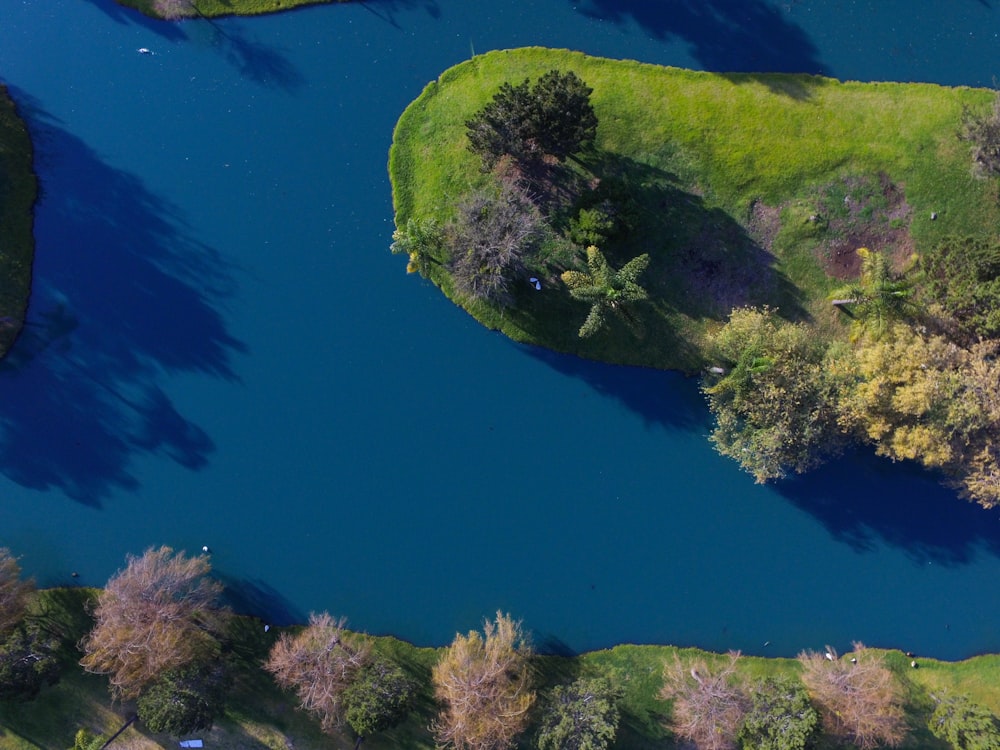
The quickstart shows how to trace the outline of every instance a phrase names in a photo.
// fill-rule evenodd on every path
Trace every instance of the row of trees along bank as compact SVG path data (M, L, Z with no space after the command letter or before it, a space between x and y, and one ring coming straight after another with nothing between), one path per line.
M428 658L414 658L415 651L385 646L399 643L346 630L344 621L323 613L311 616L307 625L278 631L231 614L220 603L221 585L210 577L210 559L160 547L133 558L91 599L92 620L78 645L84 670L106 676L112 698L133 712L144 729L178 736L209 728L227 714L242 715L248 707L239 705L240 686L269 674L335 743L351 732L357 744L393 729L391 745L411 747L438 746L466 750L501 750L516 747L562 750L689 745L714 750L729 748L909 747L1000 748L1000 723L988 709L958 692L927 688L889 654L858 645L844 658L831 649L802 652L796 660L770 660L670 649L638 664L633 649L625 659L611 651L571 658L535 655L520 623L500 611L479 630L457 635L449 648L425 651ZM64 657L66 635L49 609L31 604L38 596L7 549L0 550L0 695L7 704L34 700L71 667ZM83 730L77 735L78 748L98 748L105 739ZM266 645L246 660L249 639ZM635 729L646 721L656 725L656 731ZM255 635L235 636L249 625Z

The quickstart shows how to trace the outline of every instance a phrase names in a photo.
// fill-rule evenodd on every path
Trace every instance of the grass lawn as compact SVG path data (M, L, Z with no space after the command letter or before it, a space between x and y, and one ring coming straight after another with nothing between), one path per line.
M491 178L480 171L478 158L468 150L464 123L488 102L504 81L534 80L550 69L573 71L594 90L591 99L600 123L594 147L559 168L567 183L599 185L630 196L636 218L627 236L601 249L616 268L644 251L653 257L641 280L652 300L641 308L646 335L638 341L621 326L581 341L576 334L588 308L571 298L558 276L567 267L565 254L543 252L528 269L544 283L540 294L525 283L513 306L505 312L456 296L445 263L431 265L430 277L441 290L485 325L518 340L603 361L693 371L704 365L704 336L724 321L733 307L751 304L776 306L786 318L810 321L828 336L843 332L826 296L843 281L860 243L884 241L873 249L894 251L899 263L947 234L995 232L1000 223L996 184L973 176L968 146L957 139L963 107L986 107L994 95L992 91L921 84L843 82L805 75L708 73L590 57L574 51L527 48L481 54L442 73L405 111L397 124L389 160L397 227L414 217L448 223L460 198ZM840 214L847 196L861 200L864 221ZM575 209L571 203L548 217L557 235ZM886 195L895 195L895 204L880 207Z
M81 726L108 737L126 722L135 706L111 703L105 678L84 673L75 663L80 655L74 646L92 625L87 610L97 592L92 589L50 589L39 592L32 612L62 639L64 669L61 680L29 704L0 704L0 750L63 750L72 746L74 734ZM353 739L346 733L333 737L321 734L317 723L295 708L292 698L279 690L260 666L276 636L274 628L266 635L259 620L237 617L230 630L236 681L226 713L210 731L196 733L208 747L227 750L345 749L353 747ZM669 705L658 700L664 663L678 655L685 663L697 659L720 663L727 657L694 649L665 646L623 645L574 657L548 656L535 658L536 686L540 692L582 674L605 675L625 689L617 750L674 747L662 723L669 714ZM926 730L926 722L933 705L931 694L945 690L968 696L1000 715L1000 690L997 685L1000 655L986 655L955 663L921 659L919 669L911 669L909 656L890 650L886 659L906 687L911 734L905 748L946 748ZM431 749L435 746L426 728L436 714L430 686L430 671L440 654L440 649L420 648L391 637L375 638L375 649L398 662L422 687L416 708L405 724L389 732L366 739L363 747L383 750L394 748ZM739 661L739 673L748 680L779 674L797 675L801 669L795 659L746 657ZM140 750L176 748L176 738L148 733L141 724L134 724L122 734L113 747Z
M231 15L253 15L285 11L301 6L335 2L344 2L350 0L194 0L194 5L200 15L207 17L215 17ZM161 16L154 10L154 0L115 0L122 5L133 8L156 19Z
M37 194L37 180L32 167L33 152L26 126L17 114L14 103L9 97L5 87L0 86L0 356L6 353L23 325L30 291L32 261L34 253L33 222L33 209Z

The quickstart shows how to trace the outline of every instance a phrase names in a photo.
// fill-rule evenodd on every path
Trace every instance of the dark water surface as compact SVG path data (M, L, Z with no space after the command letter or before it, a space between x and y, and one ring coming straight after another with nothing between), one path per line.
M989 85L996 75L1000 12L992 1L683 0L381 1L323 6L262 18L168 24L152 22L107 0L5 0L0 15L0 77L21 102L35 139L44 195L37 212L38 251L29 328L0 370L0 538L44 584L104 582L128 554L162 542L194 552L206 543L242 607L281 622L326 608L361 628L439 645L500 607L522 618L541 643L583 650L624 641L677 643L777 654L857 640L949 658L1000 648L1000 523L911 469L858 455L776 488L756 486L708 445L709 420L694 383L672 374L608 367L520 347L482 328L425 284L403 274L404 261L387 253L393 217L385 164L394 120L428 81L475 50L537 44L712 70L820 72L837 77Z

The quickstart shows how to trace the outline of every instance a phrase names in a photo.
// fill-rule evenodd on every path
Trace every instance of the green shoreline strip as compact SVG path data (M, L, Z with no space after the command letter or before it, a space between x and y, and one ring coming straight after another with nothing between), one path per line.
M538 294L525 283L514 305L504 311L456 296L444 256L429 266L429 277L447 296L485 325L519 341L606 362L694 372L706 365L706 339L740 304L768 305L795 319L809 320L823 338L847 338L844 323L826 297L844 283L828 274L817 250L824 240L820 224L808 220L821 211L819 190L844 180L887 178L904 192L909 212L900 220L917 253L949 234L995 233L1000 221L995 184L974 176L968 146L957 139L964 107L979 109L990 105L994 91L929 84L843 82L815 76L779 74L719 74L592 57L570 50L523 48L478 55L440 74L399 117L388 161L398 228L410 219L433 220L443 226L454 218L456 202L491 179L481 172L479 158L468 150L465 124L504 83L535 79L552 68L576 73L593 91L591 100L599 120L595 147L565 165L586 180L616 181L635 197L638 220L623 242L604 249L615 267L642 253L651 254L651 264L641 281L652 300L643 310L647 334L641 342L627 335L576 336L587 306L570 299L551 254L529 270L543 281L544 290ZM730 249L754 234L751 219L757 209L773 221L765 255ZM759 277L762 267L772 276L756 288L739 288L740 279ZM725 272L709 279L705 255ZM700 273L700 285L689 282Z
M30 293L32 265L34 255L33 212L38 190L36 177L33 171L33 150L27 127L16 111L15 104L9 96L6 87L0 86L0 357L7 353L23 326Z
M123 722L132 708L111 703L105 678L84 673L77 663L81 655L74 646L93 624L87 612L97 589L59 588L39 591L32 611L40 622L63 639L63 670L60 682L27 704L0 703L0 750L27 750L70 747L75 730L83 726L109 737ZM259 619L239 616L229 629L236 680L226 713L211 730L197 733L213 749L262 748L310 750L354 747L347 730L335 736L321 734L317 723L295 708L294 697L277 689L260 665L282 629L272 628L266 633ZM691 648L627 644L574 656L535 656L536 688L541 692L581 673L606 676L624 688L623 717L615 749L674 748L662 724L668 706L656 697L662 684L663 664L677 655L686 663L703 658L710 664L721 664L726 656ZM888 664L905 687L911 734L903 748L947 748L925 729L933 704L931 693L964 694L995 713L1000 713L1000 692L997 688L1000 655L982 655L954 663L918 657L919 669L910 668L911 659L898 650L885 651ZM397 662L423 687L416 710L402 726L366 739L363 747L375 750L435 747L427 729L435 710L430 685L430 670L445 649L419 647L390 636L375 636L374 649ZM750 680L779 675L797 677L801 666L792 658L742 657L739 662L739 673ZM121 741L134 748L176 747L176 738L149 733L140 726L131 727Z

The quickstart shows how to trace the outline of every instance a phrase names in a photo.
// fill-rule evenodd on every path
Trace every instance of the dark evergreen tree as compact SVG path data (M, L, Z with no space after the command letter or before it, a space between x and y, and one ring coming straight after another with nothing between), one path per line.
M200 729L210 729L215 719L224 711L226 694L230 685L230 677L222 661L208 663L195 663L166 673L138 698L138 716L151 731L182 735Z
M994 338L1000 335L1000 241L987 237L958 236L946 238L920 259L920 268L926 275L928 293L934 301L939 303L966 333L972 337Z
M604 750L614 742L620 718L619 703L621 694L606 677L581 677L572 683L555 687L547 699L537 742L539 750Z
M528 78L516 85L504 83L488 104L466 123L470 149L481 157L487 169L491 168L505 155L523 163L534 161L548 155L561 161L593 140L596 134L597 118L590 101L591 89L573 73L553 70L545 74L532 86Z

